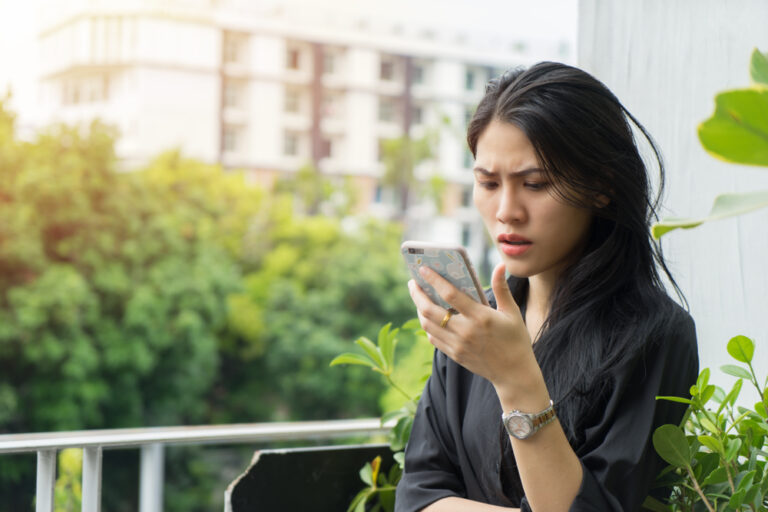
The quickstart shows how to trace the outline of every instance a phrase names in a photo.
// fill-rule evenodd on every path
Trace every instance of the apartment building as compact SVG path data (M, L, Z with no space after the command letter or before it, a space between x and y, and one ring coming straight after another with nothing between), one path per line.
M428 132L435 134L434 157L418 165L415 176L424 181L437 174L447 183L440 211L429 200L412 208L409 236L462 243L476 254L482 247L482 228L471 207L472 162L464 138L465 126L483 92L486 81L506 68L547 58L569 61L571 49L558 40L536 46L515 39L480 42L470 34L438 35L432 30L413 30L407 25L383 25L374 18L341 19L330 15L292 17L283 12L253 8L248 2L199 0L94 0L67 3L48 15L39 36L41 61L40 96L48 121L77 123L97 117L119 128L117 151L126 169L137 166L169 148L178 148L187 156L247 171L253 180L270 186L278 176L286 176L310 162L328 177L352 177L359 192L358 209L381 217L394 214L393 192L382 186L382 141L405 135L416 139Z

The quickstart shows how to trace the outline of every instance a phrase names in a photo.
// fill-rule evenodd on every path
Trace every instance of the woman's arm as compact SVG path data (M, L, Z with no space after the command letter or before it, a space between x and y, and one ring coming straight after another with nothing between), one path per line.
M454 497L449 497L440 500L425 508L421 512L502 512L520 512L520 508L508 508L485 504L465 499Z
M431 342L449 357L472 372L485 378L493 384L503 411L520 410L531 414L547 408L550 399L545 382L532 350L530 336L505 280L503 264L494 270L492 285L498 307L497 311L481 305L462 293L437 274L428 270L422 275L442 297L460 313L441 326L446 311L433 303L414 282L410 285L412 297L417 306L422 326L428 334ZM527 500L534 511L565 512L569 509L580 488L582 480L582 465L570 445L559 423L554 421L524 441L510 437L515 458ZM444 499L433 505L441 507Z

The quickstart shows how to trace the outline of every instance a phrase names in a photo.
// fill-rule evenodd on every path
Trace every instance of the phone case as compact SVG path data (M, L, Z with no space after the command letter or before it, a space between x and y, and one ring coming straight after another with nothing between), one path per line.
M435 303L446 309L452 307L440 297L432 286L427 283L421 276L418 270L420 266L426 265L448 280L460 290L482 304L488 304L487 300L464 248L459 246L444 246L423 242L407 241L402 244L401 251L410 273L414 279L430 298Z

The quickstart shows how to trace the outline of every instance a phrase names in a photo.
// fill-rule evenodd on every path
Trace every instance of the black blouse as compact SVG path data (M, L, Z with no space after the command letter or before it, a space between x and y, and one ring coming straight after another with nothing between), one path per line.
M489 381L470 372L439 351L435 351L432 374L420 400L405 457L405 470L396 492L395 512L415 512L444 497L455 496L495 505L529 509L515 464L510 442L501 425L501 407L497 396ZM695 326L689 314L675 304L675 312L667 333L651 349L641 353L636 361L615 374L610 393L603 396L584 431L583 442L573 448L582 464L583 476L581 487L571 507L571 512L594 511L634 511L639 509L663 464L653 448L651 438L654 430L664 423L679 423L685 410L680 404L654 399L659 395L686 396L699 373Z

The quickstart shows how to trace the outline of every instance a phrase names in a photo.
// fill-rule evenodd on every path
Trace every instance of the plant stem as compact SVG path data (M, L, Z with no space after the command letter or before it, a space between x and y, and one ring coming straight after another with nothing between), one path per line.
M712 506L701 489L689 464L686 468L689 475L697 493L698 493L709 512L716 512ZM729 479L730 481L730 474Z
M735 492L735 487L731 473L730 464L724 459L722 459L723 465L726 471L727 476L731 490L732 493Z
M394 382L389 375L385 374L385 377L389 385L393 388L399 392L409 400L413 400L413 398L406 392L398 386Z

